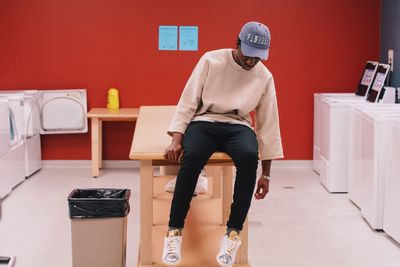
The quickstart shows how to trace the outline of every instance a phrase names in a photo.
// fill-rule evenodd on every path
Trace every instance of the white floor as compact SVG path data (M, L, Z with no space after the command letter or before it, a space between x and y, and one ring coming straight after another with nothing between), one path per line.
M330 194L320 185L317 175L308 168L273 168L270 192L265 200L254 201L249 216L249 261L252 267L340 267L400 267L400 245L384 233L373 231L362 218L359 211L347 198L346 194ZM17 267L71 267L70 224L68 213L67 195L75 188L105 187L122 188L130 188L132 192L130 203L132 208L129 215L127 261L127 267L136 266L138 244L139 186L138 169L104 169L98 179L90 178L90 167L68 168L55 168L47 167L19 186L3 201L0 223L0 255L15 255Z

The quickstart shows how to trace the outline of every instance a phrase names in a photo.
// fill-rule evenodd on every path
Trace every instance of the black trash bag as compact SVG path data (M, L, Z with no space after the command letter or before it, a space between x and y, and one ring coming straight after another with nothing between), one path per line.
M109 218L118 217L125 217L129 213L130 209L129 203L130 191L129 189L75 189L68 195L69 213L71 219Z

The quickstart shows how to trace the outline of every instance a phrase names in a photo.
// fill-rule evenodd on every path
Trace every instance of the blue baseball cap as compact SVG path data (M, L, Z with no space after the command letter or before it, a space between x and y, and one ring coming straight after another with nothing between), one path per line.
M251 57L257 57L264 60L268 58L270 43L271 35L270 37L270 32L267 26L261 23L252 21L254 22L249 22L244 25L241 30L239 36L240 41L241 39L241 45L240 45L242 53L246 56Z

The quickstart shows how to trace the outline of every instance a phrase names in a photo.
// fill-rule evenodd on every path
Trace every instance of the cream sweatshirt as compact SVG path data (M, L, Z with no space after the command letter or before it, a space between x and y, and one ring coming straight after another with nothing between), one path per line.
M281 141L276 93L273 77L269 70L260 62L249 71L245 70L233 60L232 49L221 49L205 53L199 61L192 73L184 89L171 122L168 128L168 134L175 132L185 133L186 129L191 121L199 121L222 122L245 125L252 128L252 119L249 112L255 111L255 130L259 146L260 160L283 158L283 151Z

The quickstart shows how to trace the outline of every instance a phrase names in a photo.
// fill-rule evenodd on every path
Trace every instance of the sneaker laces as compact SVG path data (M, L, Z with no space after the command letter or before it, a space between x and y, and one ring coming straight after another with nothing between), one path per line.
M167 257L169 261L177 261L178 259L178 255L177 251L180 243L180 241L179 237L169 237L167 243L167 250L166 257Z
M241 244L241 242L239 238L235 237L232 239L228 237L226 242L224 242L224 249L223 247L224 253L220 257L223 262L228 263L230 263L236 255L237 251L239 248Z

